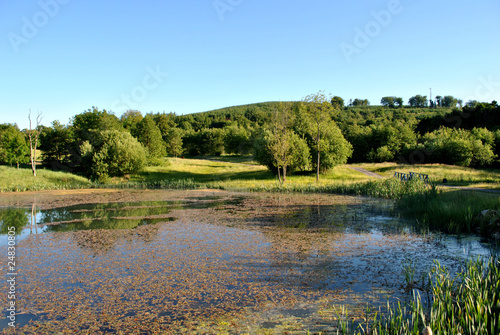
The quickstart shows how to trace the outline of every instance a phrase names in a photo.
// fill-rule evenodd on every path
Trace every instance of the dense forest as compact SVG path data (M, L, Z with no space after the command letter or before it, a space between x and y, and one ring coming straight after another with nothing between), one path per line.
M55 120L50 127L40 126L23 130L12 124L0 124L0 163L8 165L27 164L30 160L30 144L42 152L41 160L46 168L77 173L95 180L136 172L146 165L161 164L164 156L215 156L225 154L253 154L255 159L277 173L284 181L287 172L306 171L324 172L338 164L349 162L376 162L391 161L410 164L441 163L472 167L499 167L500 148L500 107L496 101L485 103L470 100L462 107L462 101L450 96L439 97L429 102L425 96L413 96L406 107L400 97L382 97L380 106L370 106L366 99L356 99L346 104L342 98L328 96L320 92L296 102L269 102L231 107L196 114L178 115L171 113L151 113L144 115L138 110L129 110L119 117L108 111L94 107L74 116L66 126Z

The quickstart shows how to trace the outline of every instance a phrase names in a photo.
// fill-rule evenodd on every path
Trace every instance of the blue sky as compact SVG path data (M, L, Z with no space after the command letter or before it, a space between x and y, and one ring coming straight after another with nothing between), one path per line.
M120 0L100 1L57 0L23 1L0 0L0 123L16 123L22 128L27 127L28 110L43 112L43 124L48 125L55 119L66 125L71 117L93 106L113 111L118 117L128 109L137 109L143 113L156 112L194 113L230 106L264 101L297 100L320 90L348 99L363 98L377 106L383 96L400 96L406 101L415 94L428 95L431 87L434 95L453 95L466 101L472 99L483 101L500 100L500 0L462 1L399 0L373 1L279 0L275 1L253 0L139 1Z

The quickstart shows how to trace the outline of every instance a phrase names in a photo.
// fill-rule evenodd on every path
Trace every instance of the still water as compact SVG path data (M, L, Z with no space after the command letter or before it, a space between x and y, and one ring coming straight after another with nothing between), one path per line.
M404 267L411 263L417 281L431 269L435 261L458 273L465 260L491 254L490 246L473 236L463 237L435 234L421 234L414 231L410 222L399 219L390 202L333 197L316 204L302 204L303 198L290 198L285 201L238 194L227 197L201 197L180 201L151 201L87 204L44 210L33 208L0 208L1 233L5 234L8 225L16 225L18 258L20 271L19 327L28 327L28 321L56 332L63 326L77 331L94 328L102 332L116 332L138 324L149 329L176 331L192 323L192 333L211 333L199 327L207 320L229 315L243 315L238 326L246 329L273 328L292 321L321 330L318 325L329 327L328 320L320 319L318 311L326 305L345 304L355 308L382 305L387 301L406 300L409 296L404 286ZM6 235L1 235L2 244L6 246ZM0 296L0 303L5 303L5 297Z

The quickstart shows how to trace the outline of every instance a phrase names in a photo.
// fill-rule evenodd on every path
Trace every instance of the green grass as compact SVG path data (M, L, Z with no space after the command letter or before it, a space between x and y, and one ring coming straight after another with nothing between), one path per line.
M256 161L254 160L252 155L223 155L219 156L201 156L193 157L185 156L185 158L198 159L217 161L232 163L239 163L253 165L261 165Z
M428 285L425 289L429 297L429 303L414 291L413 300L408 303L387 304L386 308L371 314L362 324L356 327L348 317L348 312L345 307L341 308L342 312L338 319L342 321L336 326L340 329L339 334L372 335L420 335L426 326L430 327L434 334L460 334L465 335L488 334L500 334L500 261L496 256L488 259L482 259L472 260L465 264L461 273L455 276L437 262L432 270L428 274Z
M419 180L414 180L406 182L401 181L391 178L380 180L373 180L350 183L346 182L336 183L329 183L317 184L313 183L305 184L293 183L283 186L277 184L269 186L256 187L249 190L254 191L289 192L306 193L326 193L350 195L354 195L369 196L378 198L395 199L401 199L411 195L416 195L428 192L433 189L433 185L428 185Z
M413 302L406 306L390 306L382 318L375 322L373 334L420 334L424 326L429 326L435 334L500 334L500 261L493 256L486 261L480 259L469 261L460 274L454 276L445 268L436 263L434 268L429 275L431 285L430 289L431 303L430 308L425 308L420 295L416 295Z
M218 188L230 190L241 190L274 189L277 185L277 177L267 170L264 166L245 163L235 162L233 158L227 158L232 156L226 156L225 160L232 160L234 161L220 161L201 159L168 158L168 163L161 166L147 167L144 171L137 175L132 176L130 181L138 183L150 184L161 184L170 181L189 180L193 185L198 184L204 187ZM351 183L355 181L365 181L369 179L363 174L342 165L335 168L326 175L321 176L320 186L343 183ZM309 187L316 184L315 173L288 175L286 185L295 185L291 187ZM236 160L241 160L241 158L236 158Z
M39 169L37 178L33 177L30 169L17 169L0 165L0 192L57 189L67 189L87 187L126 188L169 188L184 189L211 188L231 190L243 190L272 189L277 186L277 178L263 166L252 163L249 156L224 156L211 158L215 160L198 159L166 158L159 166L148 166L141 173L121 178L113 178L104 184L95 184L82 177L72 174ZM334 184L343 184L369 180L366 176L345 166L338 166L327 174L321 176L320 187L324 187ZM290 175L287 179L287 185L296 185L293 187L304 188L317 187L314 173L298 175Z
M396 171L406 173L410 172L415 172L429 175L429 178L434 181L441 182L446 178L449 185L458 186L470 186L494 189L500 189L500 170L492 169L476 169L450 165L438 164L410 165L399 165L395 163L369 163L364 164L354 164L354 165L379 174L385 177L392 177Z
M464 191L456 190L444 192L439 192L435 190L413 194L400 199L397 204L404 216L417 220L419 227L425 230L435 230L448 233L473 233L481 230L481 227L472 226L473 218L483 210L487 209L500 210L500 199L497 195L488 193Z
M36 191L52 189L74 189L91 187L92 183L87 179L73 174L62 172L58 172L42 169L37 169L37 177L33 177L31 169L25 168L16 169L16 167L0 166L0 192L23 191Z

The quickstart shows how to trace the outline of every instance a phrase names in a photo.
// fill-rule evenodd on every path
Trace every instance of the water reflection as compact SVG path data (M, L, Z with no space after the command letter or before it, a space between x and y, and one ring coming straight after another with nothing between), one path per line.
M116 321L115 328L104 328L117 333L122 329L130 329L127 316L132 316L142 324L165 317L165 325L198 317L208 320L215 315L240 311L243 306L263 308L261 315L272 324L273 319L263 305L277 305L276 314L291 313L294 317L314 319L317 304L349 304L353 306L385 303L387 296L402 300L412 297L404 289L403 265L407 259L415 260L415 278L428 272L435 259L454 270L458 268L464 249L471 257L485 252L474 238L457 241L448 236L425 236L415 233L387 207L374 202L322 205L297 205L291 201L275 205L272 201L257 201L241 204L241 198L202 197L181 203L159 202L139 202L80 205L50 210L18 209L0 210L2 225L16 217L28 227L33 217L44 231L79 230L69 234L46 234L44 238L25 241L23 251L27 255L23 260L23 290L36 311L53 310L64 319L63 326L74 323L82 332L89 328L86 320L100 320L105 310ZM173 208L186 209L181 220L167 225L146 224L169 219ZM86 312L85 317L73 312L75 306ZM108 327L109 323L101 323L102 327ZM291 307L284 311L283 306Z
M15 209L10 209L0 210L0 234L5 235L9 232L9 227L15 227L16 234L20 234L29 219L29 214L27 210L18 208L13 208Z
M125 229L132 229L143 225L175 220L169 214L172 209L178 207L178 202L153 201L143 202L105 203L79 205L43 210L38 209L34 200L31 209L23 208L0 208L0 236L7 236L8 228L14 226L19 240L31 234L50 232L57 232L102 229L108 230ZM6 239L2 238L0 245L5 245Z
M168 215L171 210L170 206L164 202L140 202L136 203L106 203L79 205L42 211L41 223L47 225L47 231L69 231L99 229L132 229L145 224L152 224L163 221L168 221L172 219Z

